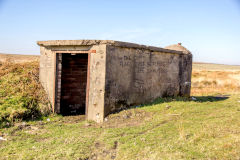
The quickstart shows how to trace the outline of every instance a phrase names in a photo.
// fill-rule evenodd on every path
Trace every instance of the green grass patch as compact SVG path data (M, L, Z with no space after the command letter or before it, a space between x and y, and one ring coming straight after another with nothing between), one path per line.
M47 117L41 121L27 122L22 128L18 125L0 130L2 134L8 140L0 143L0 159L115 159L119 160L140 159L240 159L240 128L239 124L240 120L240 95L236 94L229 97L199 96L195 101L185 98L175 98L157 99L154 103L122 111L118 113L110 115L107 121L101 124L79 120L75 117L65 117L59 116Z

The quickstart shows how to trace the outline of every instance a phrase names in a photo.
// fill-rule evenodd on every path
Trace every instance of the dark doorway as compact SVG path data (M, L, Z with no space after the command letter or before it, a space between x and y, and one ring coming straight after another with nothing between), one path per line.
M62 115L72 115L85 114L86 102L86 94L87 80L88 58L88 54L71 54L65 53L67 54L62 54L62 66L61 87L61 94L60 107L60 111Z

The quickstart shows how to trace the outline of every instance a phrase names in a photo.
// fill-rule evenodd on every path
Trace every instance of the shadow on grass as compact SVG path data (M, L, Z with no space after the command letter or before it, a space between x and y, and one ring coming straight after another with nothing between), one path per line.
M136 106L137 108L140 107L154 105L168 102L179 101L186 102L190 102L190 101L203 103L204 102L213 102L222 101L227 99L231 96L229 95L220 95L218 96L200 96L184 97L171 97L159 98L155 100L151 103L144 104L142 105Z
M199 102L211 102L222 101L227 99L231 96L229 95L226 95L222 96L197 96L193 98L196 98L196 100L194 101Z
M111 114L115 114L120 112L124 110L127 110L137 108L147 107L152 105L156 105L158 104L171 102L175 101L190 102L197 102L201 103L206 102L213 102L222 101L227 99L231 96L229 95L221 95L217 96L201 96L183 97L170 97L158 98L153 101L154 102L142 104L136 105L128 105L125 103L124 103L123 107L111 113Z
M28 118L30 117L22 119L17 119L13 121L8 120L4 120L0 121L0 129L5 128L9 128L15 126L13 125L17 123L32 122L45 120L44 119L45 116L38 116L40 117L36 117Z

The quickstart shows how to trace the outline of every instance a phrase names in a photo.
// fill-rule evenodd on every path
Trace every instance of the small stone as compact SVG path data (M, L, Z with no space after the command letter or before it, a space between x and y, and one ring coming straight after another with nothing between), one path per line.
M124 113L123 118L126 119L130 118L129 115L125 114Z
M98 142L96 142L95 145L96 148L99 148L100 147L100 143Z
M38 124L40 125L44 125L44 122L43 121L39 121Z
M33 130L38 130L39 128L35 126L34 126L29 127Z
M30 125L24 122L20 123L16 124L16 125L19 130L21 130L28 127L29 125L30 127Z
M104 121L108 121L107 117L106 119L105 117Z
M113 155L112 154L111 159L115 159L116 157L117 156Z
M97 157L94 153L91 157L91 159L96 160L97 158Z
M113 149L117 149L118 145L118 141L114 141L114 144Z
M198 100L194 97L192 97L192 100L194 101Z
M166 109L168 109L172 107L170 105L166 105Z
M87 122L85 124L86 127L91 126L91 124Z
M0 141L6 141L8 140L2 137L0 137Z
M109 153L108 151L104 150L103 153L102 153L105 158Z

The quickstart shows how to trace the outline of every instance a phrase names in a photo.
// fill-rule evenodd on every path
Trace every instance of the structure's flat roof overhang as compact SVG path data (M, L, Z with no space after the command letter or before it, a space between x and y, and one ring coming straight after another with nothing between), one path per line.
M98 45L102 44L111 45L119 47L130 48L142 49L146 49L155 52L161 52L177 54L186 54L184 53L185 52L168 49L158 47L143 45L138 44L134 43L125 42L110 40L51 40L47 41L39 41L36 43L40 46L48 47L65 46L85 46Z

